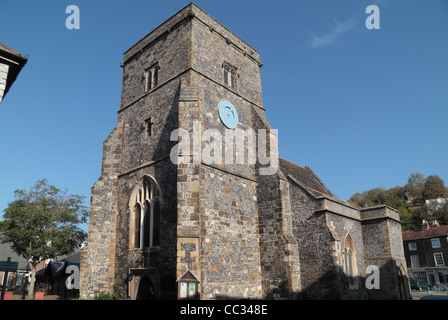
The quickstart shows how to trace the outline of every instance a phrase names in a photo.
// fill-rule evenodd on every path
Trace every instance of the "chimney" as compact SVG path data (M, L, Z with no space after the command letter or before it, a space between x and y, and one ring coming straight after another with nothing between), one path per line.
M426 220L422 220L422 231L426 231L430 229L430 225Z

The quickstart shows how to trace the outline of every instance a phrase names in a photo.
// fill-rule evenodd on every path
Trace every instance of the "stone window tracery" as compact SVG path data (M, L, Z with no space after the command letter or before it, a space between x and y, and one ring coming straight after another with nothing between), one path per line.
M154 247L158 247L160 244L160 229L161 207L161 196L158 186L152 178L148 176L145 176L135 188L131 196L130 205L131 212L130 227L130 247L144 249Z
M344 272L348 279L349 283L349 289L357 289L358 287L357 279L357 275L356 256L352 240L349 234L347 236L344 243L343 256L344 267L343 265Z
M158 76L159 64L157 63L146 70L145 69L144 76L144 87L145 93L155 88L158 84Z

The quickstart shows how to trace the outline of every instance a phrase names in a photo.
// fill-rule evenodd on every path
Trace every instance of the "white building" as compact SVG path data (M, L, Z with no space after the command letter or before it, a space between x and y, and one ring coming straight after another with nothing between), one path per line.
M26 63L28 59L23 55L16 51L11 49L4 45L0 43L0 103L1 103L20 72Z

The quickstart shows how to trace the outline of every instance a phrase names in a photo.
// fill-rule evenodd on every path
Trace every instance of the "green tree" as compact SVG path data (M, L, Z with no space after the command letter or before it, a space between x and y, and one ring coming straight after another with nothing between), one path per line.
M407 230L412 230L414 229L414 225L413 216L410 211L406 208L401 208L399 211L399 216L400 220L402 223L402 228L404 231Z
M386 204L393 208L394 208L401 212L402 209L407 211L408 206L407 199L406 199L404 187L398 186L397 186L387 190L388 195L389 193L389 198L387 203Z
M405 187L407 191L410 195L416 199L422 199L423 197L423 192L425 188L425 185L426 179L424 175L418 172L410 175L409 179L408 177L408 182Z
M357 193L351 197L348 202L356 205L362 207L366 207L380 205L384 204L389 206L398 210L401 208L406 208L407 204L404 195L404 191L403 187L398 186L387 190L384 188L377 188L371 189L362 193Z
M365 196L365 194L361 193L357 193L353 195L352 195L350 199L349 198L348 203L358 206L363 207L364 205L363 200L364 202Z
M429 218L428 213L424 207L423 206L414 209L410 211L411 213L411 218L409 223L404 230L404 231L408 230L417 231L422 230L422 224L423 220L428 221Z
M431 175L426 178L426 180L424 184L424 188L422 194L424 199L427 200L435 199L448 196L447 194L447 190L445 186L444 181L437 175Z
M44 179L39 181L29 190L15 190L15 201L9 203L3 214L4 220L0 222L0 242L9 243L14 251L30 262L32 274L29 291L28 299L33 299L34 283L37 264L43 260L70 253L79 246L85 240L86 234L78 225L87 222L88 212L83 203L85 197L76 195L68 195L66 190L60 190L50 184Z
M408 179L408 183L403 187L399 186L390 189L380 188L375 188L359 193L354 194L347 202L362 207L367 207L385 204L399 211L401 221L403 222L403 230L420 230L422 226L422 220L430 221L437 220L440 224L444 225L448 224L448 203L444 206L440 206L436 208L425 203L426 200L448 197L448 188L446 188L443 180L438 175L431 175L426 178L423 174L417 172L410 175ZM408 203L406 195L412 196L414 200Z
M443 205L441 205L438 209L437 208L433 214L441 226L442 225L448 225L448 201L445 201Z

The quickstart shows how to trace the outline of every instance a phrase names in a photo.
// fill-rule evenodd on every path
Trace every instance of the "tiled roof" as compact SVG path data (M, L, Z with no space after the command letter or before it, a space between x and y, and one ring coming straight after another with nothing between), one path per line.
M428 238L432 238L444 236L448 236L448 225L443 225L445 226L434 227L427 229L429 230L423 231L403 231L402 233L402 237L404 241L407 240L412 240Z
M317 197L324 196L335 197L320 180L308 166L304 168L298 165L281 158L279 158L280 169L285 176L291 175L295 179L299 181L304 186L313 194Z

